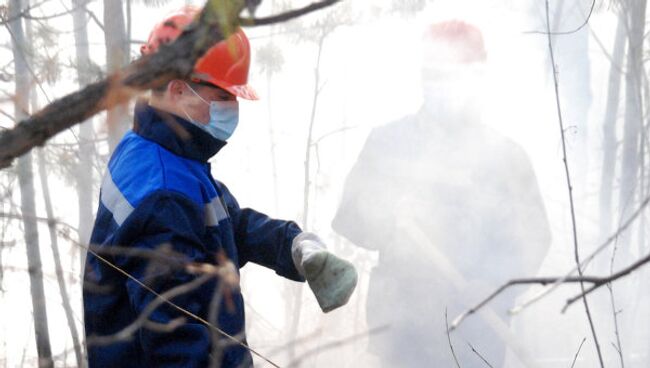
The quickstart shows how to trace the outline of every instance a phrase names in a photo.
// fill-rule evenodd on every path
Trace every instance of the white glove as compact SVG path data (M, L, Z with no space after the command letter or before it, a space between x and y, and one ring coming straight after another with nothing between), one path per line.
M357 272L351 263L338 257L327 251L323 242L314 233L303 232L294 238L292 245L292 256L294 264L299 273L306 279L322 310L326 313L346 304L355 288L357 281Z

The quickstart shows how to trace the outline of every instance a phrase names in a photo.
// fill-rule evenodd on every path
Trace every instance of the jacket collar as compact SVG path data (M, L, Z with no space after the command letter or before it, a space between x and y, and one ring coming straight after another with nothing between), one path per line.
M206 132L192 123L173 114L153 108L145 101L141 101L136 102L135 110L133 131L145 139L150 140L162 146L173 153L180 156L199 161L205 162L211 157L215 155L220 149L226 145L226 142L216 139Z

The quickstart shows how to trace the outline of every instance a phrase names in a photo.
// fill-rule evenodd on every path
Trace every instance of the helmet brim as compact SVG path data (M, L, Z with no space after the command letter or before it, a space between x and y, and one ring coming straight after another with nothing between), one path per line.
M234 95L240 98L248 100L259 100L259 96L253 87L247 84L241 85L232 85L223 81L214 78L210 78L210 76L205 74L194 73L191 79L194 82L198 82L207 84L212 85L225 90Z
M227 86L221 87L237 97L242 98L248 100L259 100L259 97L254 88L249 85L240 85L236 86Z

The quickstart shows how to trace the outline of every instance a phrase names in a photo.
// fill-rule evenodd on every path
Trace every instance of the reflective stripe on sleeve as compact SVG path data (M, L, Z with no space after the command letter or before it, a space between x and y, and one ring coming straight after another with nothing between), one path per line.
M134 208L126 199L114 182L109 169L106 174L103 181L101 191L101 195L100 199L103 205L113 214L113 218L120 227L128 216L133 212Z
M205 222L206 226L217 226L220 221L228 218L228 214L222 204L220 197L216 196L210 203L205 204Z

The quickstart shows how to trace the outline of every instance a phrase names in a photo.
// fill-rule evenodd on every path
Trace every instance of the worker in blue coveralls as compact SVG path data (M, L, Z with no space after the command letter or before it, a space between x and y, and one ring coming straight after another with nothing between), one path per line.
M212 178L208 160L225 145L238 123L238 98L256 99L256 93L247 84L250 61L250 45L244 31L238 30L213 47L197 62L190 80L173 80L163 87L153 91L148 102L136 103L133 129L126 134L113 153L102 185L98 212L91 239L95 251L88 255L86 263L84 299L85 327L88 344L89 367L252 367L252 358L245 341L244 305L236 277L235 286L221 277L213 277L201 284L202 269L232 270L232 274L249 261L271 268L278 274L295 281L307 281L323 311L328 312L346 303L355 287L357 275L352 264L329 253L316 235L304 232L293 222L273 219L251 209L241 209L224 184ZM184 7L155 26L142 50L143 55L155 52L160 44L173 41L200 11L196 8ZM151 312L146 306L161 300L155 296L186 284L191 290L169 298L172 304L163 302ZM221 290L222 302L211 305L215 294ZM203 321L212 320L219 333ZM226 334L236 337L241 343L230 341ZM184 323L178 325L179 317L185 317Z

